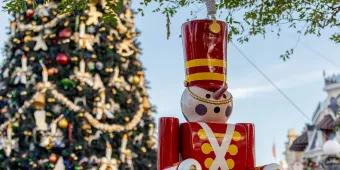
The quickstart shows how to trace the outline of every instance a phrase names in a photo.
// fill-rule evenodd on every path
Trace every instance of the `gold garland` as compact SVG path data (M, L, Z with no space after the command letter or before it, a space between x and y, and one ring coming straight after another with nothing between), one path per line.
M37 85L37 89L38 89L37 93L29 100L25 102L18 112L21 114L29 107L33 104L35 100L40 94L44 94L49 90L50 90L52 95L56 98L57 101L59 101L68 108L75 112L80 112L84 110L79 106L75 104L62 94L58 92L55 88L50 82L46 81L47 72L46 69L43 69L43 76L45 81L42 82ZM101 123L96 119L88 112L85 113L84 116L93 127L102 131L111 133L114 132L118 132L127 131L131 130L137 126L141 119L143 115L144 111L144 107L143 102L148 99L143 98L138 110L131 121L125 125Z
M16 23L17 27L20 31L25 31L30 30L36 32L40 32L44 30L45 29L55 27L57 25L58 21L64 18L65 18L71 14L69 13L65 13L63 14L57 15L57 16L52 19L52 20L45 24L37 26L38 25L28 24L22 24L17 21ZM54 8L55 10L58 7L57 4L53 3L48 3L50 4L41 5L40 7L42 8L47 6L50 9ZM38 9L39 7L39 6L37 7Z
M90 113L86 112L84 115L85 117L92 126L103 131L111 133L112 132L118 132L127 131L131 130L137 126L140 121L142 117L144 112L144 108L143 105L140 105L138 110L131 121L123 126L124 125L114 124L108 124L99 122L98 120L93 117Z
M37 25L27 24L22 24L18 22L17 23L18 28L20 31L24 31L31 30L35 32L39 32L43 30L44 29L55 27L58 21L70 15L66 13L67 14L62 14L57 16L49 22L43 25L35 26Z

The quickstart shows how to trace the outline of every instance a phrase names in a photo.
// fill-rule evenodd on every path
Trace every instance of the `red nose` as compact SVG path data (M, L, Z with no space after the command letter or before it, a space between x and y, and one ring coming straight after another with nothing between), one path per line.
M220 99L223 94L224 94L228 87L226 86L228 85L223 85L222 87L213 93L213 98L217 100L218 99Z

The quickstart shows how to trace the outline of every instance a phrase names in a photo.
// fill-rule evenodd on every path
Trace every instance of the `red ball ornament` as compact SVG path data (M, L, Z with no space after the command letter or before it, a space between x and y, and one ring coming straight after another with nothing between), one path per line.
M26 12L26 17L30 19L34 16L34 10L32 9L28 9Z
M69 28L65 28L59 32L58 36L61 38L67 38L71 37L72 33L70 29Z
M67 65L69 62L69 58L66 54L62 53L58 53L56 57L56 59L57 63L63 65Z

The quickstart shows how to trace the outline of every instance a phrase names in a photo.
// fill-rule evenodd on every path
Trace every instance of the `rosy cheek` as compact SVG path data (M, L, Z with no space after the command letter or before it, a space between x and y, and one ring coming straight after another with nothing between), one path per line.
M225 111L225 113L226 117L230 117L230 116L232 112L232 106L228 106Z
M206 106L202 104L198 104L195 108L195 112L199 115L202 116L206 114L207 112L207 107Z

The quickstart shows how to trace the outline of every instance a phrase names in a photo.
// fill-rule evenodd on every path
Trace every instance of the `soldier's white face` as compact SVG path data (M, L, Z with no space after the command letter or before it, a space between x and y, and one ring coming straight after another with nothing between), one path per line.
M219 99L214 99L213 92L208 91L198 87L194 86L185 89L182 96L181 101L181 106L182 112L186 119L190 122L198 122L221 123L226 123L231 114L233 105L232 98L231 94L227 91L223 93Z

